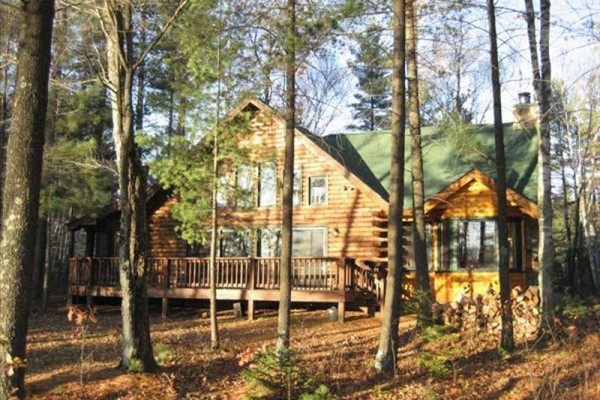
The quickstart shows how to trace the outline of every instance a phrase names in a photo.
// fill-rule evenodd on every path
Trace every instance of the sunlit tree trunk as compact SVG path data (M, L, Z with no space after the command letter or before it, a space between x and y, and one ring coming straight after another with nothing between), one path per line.
M386 289L382 314L382 323L377 354L374 367L379 371L390 373L395 370L398 345L399 320L401 296L402 262L402 217L403 207L405 124L406 120L405 109L405 0L394 0L392 14L393 43L392 100L391 131L392 148L390 173L391 177L388 222L388 272L386 280Z
M221 96L221 77L222 79L220 36L219 39L219 44L217 52L218 73L216 107L216 125L215 134L213 142L213 175L212 198L211 233L210 256L210 309L211 331L211 348L215 351L219 346L218 324L217 317L217 284L216 280L217 272L217 258L218 228L218 202L217 200L219 188L219 159L220 114Z
M506 192L506 162L504 146L504 136L502 116L500 70L498 55L495 10L494 0L487 0L488 25L490 44L491 78L492 83L494 122L496 165L497 180L496 185L497 211L498 261L501 305L501 337L500 346L507 350L512 350L514 346L513 323L510 293L509 268L509 260L510 246L508 240L507 205Z
M289 347L290 333L290 319L291 297L292 253L293 207L293 185L294 151L295 111L295 53L296 27L295 0L288 0L287 4L288 20L287 36L285 41L286 87L285 132L285 149L283 179L282 212L282 231L280 285L279 305L276 349L281 350Z
M19 44L17 59L17 73L7 154L5 185L3 193L2 230L3 234L0 243L0 368L0 399L6 399L14 393L20 398L25 398L24 382L25 368L15 366L14 372L11 365L16 359L25 360L29 308L31 300L30 282L33 271L34 252L38 214L45 123L48 93L51 42L54 8L54 0L31 0L20 3L21 17Z
M421 142L421 128L418 81L417 52L417 16L415 0L407 0L406 5L406 31L408 94L409 100L408 117L411 134L412 180L413 220L413 239L416 274L416 287L418 292L419 310L419 322L421 326L431 323L431 293L427 255L426 232L424 212L424 181L423 162Z
M146 190L146 174L140 158L140 152L134 140L134 120L132 100L132 91L134 74L132 32L132 4L125 2L106 0L100 11L106 39L108 84L112 108L113 134L117 156L117 167L119 174L120 203L121 211L119 252L120 278L122 297L122 350L121 367L129 368L132 359L141 360L144 371L151 371L156 369L150 335L146 278L147 235L145 194Z

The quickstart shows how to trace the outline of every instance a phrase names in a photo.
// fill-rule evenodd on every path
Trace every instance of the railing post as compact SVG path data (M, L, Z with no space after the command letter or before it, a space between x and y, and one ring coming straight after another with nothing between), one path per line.
M170 263L168 258L164 258L166 259L161 259L161 271L163 275L163 292L162 303L161 314L162 318L166 318L168 313L168 292L170 276L169 271Z
M89 257L87 258L88 264L88 275L86 295L86 302L89 308L93 306L93 298L92 291L94 284L94 275L95 275L93 258Z
M346 289L346 269L345 260L344 258L340 258L337 263L338 269L338 290L345 291Z
M255 258L249 258L249 277L248 288L249 292L248 297L248 303L247 312L249 321L253 321L255 316L255 312L254 293L256 286L256 280L255 282L257 262Z

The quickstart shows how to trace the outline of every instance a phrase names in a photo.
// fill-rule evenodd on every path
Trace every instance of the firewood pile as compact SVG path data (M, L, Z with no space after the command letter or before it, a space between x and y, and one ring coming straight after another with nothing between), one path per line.
M495 335L500 335L501 329L501 307L500 294L490 286L486 294L472 297L467 294L458 301L447 303L434 302L432 305L433 317L436 322L445 325L458 325L463 332L484 333ZM540 313L540 302L539 287L531 286L525 290L518 286L511 290L511 303L513 315L513 322L515 338L530 338L536 334Z

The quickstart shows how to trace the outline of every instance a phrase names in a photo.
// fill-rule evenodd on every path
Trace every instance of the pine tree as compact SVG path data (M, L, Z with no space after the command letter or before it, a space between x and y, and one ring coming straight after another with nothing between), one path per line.
M405 0L393 0L392 22L394 42L392 59L393 65L392 85L391 142L392 151L390 172L391 176L388 218L388 272L386 280L386 289L382 314L382 323L378 349L375 362L375 369L391 374L395 370L399 336L399 323L401 296L402 272L402 220L403 208L405 125L406 120L405 101L405 33Z
M379 28L371 25L366 31L357 38L358 47L353 53L355 61L348 64L358 80L357 88L359 92L354 95L356 102L351 104L354 111L353 118L355 122L347 127L351 129L372 131L390 129L390 109L391 103L389 90L390 80L389 65L390 61Z

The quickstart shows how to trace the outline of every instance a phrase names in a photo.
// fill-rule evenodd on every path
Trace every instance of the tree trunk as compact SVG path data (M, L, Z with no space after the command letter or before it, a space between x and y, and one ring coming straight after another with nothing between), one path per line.
M219 150L220 128L221 81L221 43L219 39L217 54L218 73L216 107L216 125L213 146L213 175L212 196L211 235L210 258L210 308L211 330L211 348L216 351L219 347L218 327L217 314L217 286L216 282L217 270L216 264L218 232L218 202L217 200L219 188Z
M540 15L541 19L540 36L541 79L539 85L540 121L539 132L538 169L538 202L540 210L539 227L539 248L538 252L540 273L540 282L542 309L542 315L540 327L544 329L553 322L554 311L553 298L553 281L554 277L553 264L554 263L552 225L553 216L551 192L552 192L550 155L550 120L551 86L551 68L549 51L550 9L550 0L540 0Z
M417 16L415 0L408 0L406 4L406 33L409 110L409 124L411 133L412 181L413 221L413 240L416 275L417 300L419 301L419 326L429 325L431 321L431 293L427 255L426 232L424 212L424 177L421 141L421 129L418 80L417 51Z
M30 304L30 279L33 267L36 230L38 215L40 183L48 91L51 39L55 3L51 0L32 0L21 3L21 19L19 45L17 57L17 74L7 155L5 186L3 194L2 227L3 236L0 245L0 291L2 298L0 305L0 398L7 398L15 391L18 398L24 398L24 368L16 367L11 378L6 372L11 370L10 359L26 360L27 323Z
M104 28L106 36L108 81L112 108L113 134L117 156L117 167L119 174L120 206L121 210L119 253L120 277L122 296L122 353L121 366L128 369L133 358L142 361L143 371L154 371L157 366L154 358L150 335L146 278L147 233L146 218L146 174L140 158L140 152L134 140L134 127L132 97L133 78L132 7L130 3L122 3L106 0L105 7L101 9Z
M280 290L276 349L281 350L289 347L290 333L290 315L291 301L292 249L293 214L293 184L294 150L295 114L295 51L296 29L295 0L288 0L287 6L288 18L287 36L285 42L286 75L285 146L282 205L282 234L281 257Z
M0 217L2 214L2 209L3 201L2 196L4 183L4 179L6 167L6 154L5 149L8 138L8 95L9 91L8 89L9 75L7 72L7 66L3 65L0 68L0 78L2 82L2 88L3 90L0 96ZM7 32L2 51L4 54L8 54L10 47L10 34ZM0 241L1 239L2 227L0 223Z
M391 130L392 141L390 198L389 203L388 226L388 272L386 280L386 289L382 314L382 324L377 355L376 354L375 367L378 371L389 373L395 371L395 363L397 355L402 272L402 224L404 179L405 111L405 0L394 0L392 18L393 42L392 101Z
M500 70L498 55L495 10L494 0L487 0L487 6L490 46L491 75L493 99L496 165L497 180L496 185L497 209L498 261L501 308L501 336L500 347L510 351L514 349L513 321L510 293L509 264L510 246L508 240L507 205L506 192L506 162L504 144L504 137L502 117Z
M534 81L533 83L539 103L538 150L538 188L537 192L539 213L539 241L538 247L539 281L541 296L542 317L540 319L540 332L545 331L552 322L554 314L553 307L553 264L554 260L553 253L552 222L553 215L551 201L550 138L549 118L551 90L551 76L549 50L550 6L549 0L541 0L541 14L540 42L541 70L538 59L535 32L534 10L532 0L525 0L529 43Z

